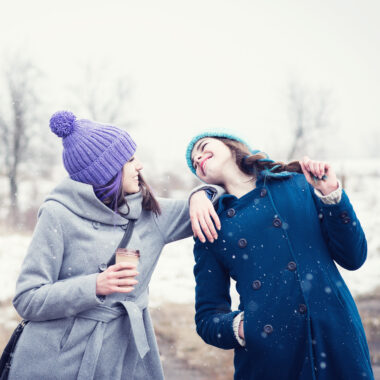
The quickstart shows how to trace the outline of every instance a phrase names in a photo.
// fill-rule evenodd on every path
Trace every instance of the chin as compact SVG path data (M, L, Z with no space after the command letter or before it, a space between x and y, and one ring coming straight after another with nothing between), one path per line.
M140 191L140 185L139 185L132 187L128 189L126 189L126 193L128 194L132 194L137 193Z
M208 175L200 179L208 184L217 185L219 185L221 182L221 180L215 176L213 175Z

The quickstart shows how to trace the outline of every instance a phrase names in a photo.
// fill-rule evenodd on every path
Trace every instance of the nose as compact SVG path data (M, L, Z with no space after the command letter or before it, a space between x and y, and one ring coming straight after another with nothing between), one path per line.
M143 164L138 160L137 159L136 166L136 170L141 171L143 168Z
M203 155L200 153L198 154L197 154L195 158L195 162L199 164L201 162L202 158Z

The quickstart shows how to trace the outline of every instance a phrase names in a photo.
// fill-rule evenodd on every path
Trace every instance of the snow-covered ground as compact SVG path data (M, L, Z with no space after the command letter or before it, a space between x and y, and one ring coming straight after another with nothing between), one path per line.
M354 295L365 293L380 285L380 196L378 190L380 186L380 178L366 177L353 179L348 182L348 193L367 236L369 250L368 259L361 269L352 272L341 269L342 274L350 289ZM165 302L188 303L194 301L194 281L192 272L194 263L192 252L193 241L189 238L182 241L170 244L164 249L159 263L153 276L150 288L151 304L157 306ZM0 235L0 301L11 298L14 293L15 282L24 256L31 237L30 235Z

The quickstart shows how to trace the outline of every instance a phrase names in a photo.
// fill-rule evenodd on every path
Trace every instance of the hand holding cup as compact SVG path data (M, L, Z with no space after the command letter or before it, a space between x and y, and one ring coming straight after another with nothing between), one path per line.
M109 266L105 271L101 273L97 276L96 287L96 295L108 295L116 292L123 293L128 293L134 290L134 286L139 282L135 278L138 274L137 269L137 263L129 262L119 262L114 265Z

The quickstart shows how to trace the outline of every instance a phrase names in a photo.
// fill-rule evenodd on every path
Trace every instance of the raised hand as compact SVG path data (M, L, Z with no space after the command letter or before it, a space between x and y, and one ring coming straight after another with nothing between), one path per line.
M336 176L334 171L328 163L324 162L311 160L309 157L305 156L302 160L299 161L302 171L305 176L306 180L316 189L320 191L323 195L327 195L338 188L339 184Z

